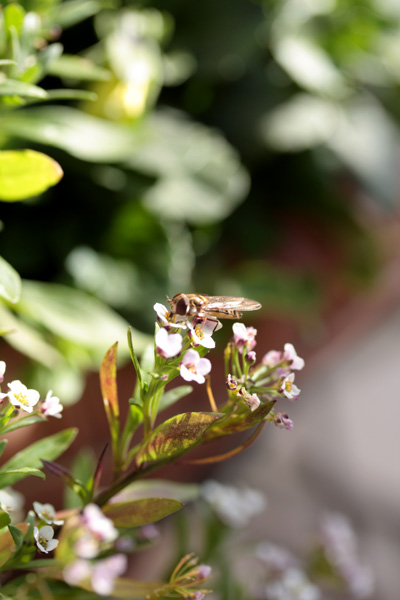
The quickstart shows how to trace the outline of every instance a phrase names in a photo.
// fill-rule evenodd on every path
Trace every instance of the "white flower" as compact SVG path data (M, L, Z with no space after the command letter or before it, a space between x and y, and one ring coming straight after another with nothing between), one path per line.
M205 358L201 358L198 352L193 349L189 349L185 354L180 365L180 376L187 381L195 381L201 384L205 382L205 377L211 370L211 362Z
M206 319L201 322L196 324L192 322L188 321L189 333L190 337L194 345L196 346L200 345L206 348L211 349L215 347L215 342L212 337L213 333L222 327L219 321Z
M34 527L34 538L36 542L37 546L42 552L47 553L55 549L59 543L57 539L53 539L54 535L54 531L52 527L48 525L46 525L39 530L37 527Z
M255 339L257 332L256 328L251 327L247 327L241 323L233 323L232 329L234 334L233 341L234 344L241 352L244 345L247 351L251 350L255 347L256 343Z
M157 351L160 356L165 359L170 358L176 356L181 352L182 348L182 336L178 333L169 334L165 328L160 328L156 334L155 338Z
M11 519L13 523L19 523L23 518L23 514L22 509L24 505L24 497L21 493L14 490L10 487L6 487L0 490L0 504L6 512L8 512Z
M226 524L233 527L242 527L247 525L252 517L260 513L266 508L267 502L265 497L260 491L246 487L239 488L222 484L214 480L209 480L202 484L202 494L222 521Z
M260 400L256 393L251 394L243 387L242 386L239 390L238 394L243 398L246 403L250 408L252 412L257 409L260 405Z
M55 509L50 503L42 504L39 502L33 502L33 507L38 517L50 525L52 524L57 525L61 525L65 522L62 520L57 520L53 517L55 517Z
M291 374L284 378L280 386L279 391L284 394L287 398L292 400L296 400L300 394L301 390L293 383L295 378L295 374L291 372Z
M65 582L72 586L74 586L78 584L82 581L89 578L91 574L92 570L91 564L88 560L78 559L72 563L65 568L63 572L63 575Z
M60 401L58 397L52 395L52 389L47 394L41 408L45 416L52 416L56 418L60 418L63 416L60 414L63 410L63 406Z
M126 555L120 554L119 555L115 555L95 563L91 578L91 584L94 591L100 595L108 595L112 593L114 586L114 580L126 570L127 564L127 559Z
M3 382L4 378L4 374L6 369L6 363L4 361L0 361L0 383Z
M88 504L84 509L82 514L84 523L88 530L95 535L100 541L111 542L115 540L118 536L118 531L114 526L112 521L104 515L99 507L94 504Z
M291 343L287 343L284 345L283 360L288 361L291 369L296 370L300 370L304 368L305 363L304 359L298 356L296 351L294 347Z
M320 591L315 585L310 582L306 575L302 570L295 568L290 568L283 573L282 578L268 583L265 589L266 596L270 600L284 600L288 599L293 600L318 600L320 597Z
M186 328L186 318L179 322L179 316L175 315L172 318L169 309L163 305L159 303L155 303L153 307L157 315L158 320L161 325L167 327L182 328Z
M127 556L120 554L92 563L86 560L78 559L64 569L63 574L64 580L70 585L74 586L85 580L90 580L92 589L99 595L104 596L111 594L114 586L114 580L126 570L127 564Z
M262 359L262 364L266 365L267 367L272 368L279 364L281 361L281 352L274 350L270 350L270 351L266 353Z
M35 406L39 400L39 392L33 389L29 389L23 384L19 380L15 380L10 383L8 383L9 391L8 393L0 394L0 400L7 396L12 404L18 408L21 408L25 411L31 413L33 410L33 406Z

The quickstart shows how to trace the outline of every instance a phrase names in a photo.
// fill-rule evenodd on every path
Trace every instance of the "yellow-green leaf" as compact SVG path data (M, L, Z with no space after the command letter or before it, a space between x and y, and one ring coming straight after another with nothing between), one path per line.
M165 498L146 498L131 501L119 502L106 505L102 509L106 516L111 519L116 527L136 527L156 522L182 508L183 503L173 499Z
M51 158L42 153L31 150L11 150L7 151L0 151L0 200L11 201L18 201L42 193L50 187L56 185L63 175L63 172L59 164Z
M168 420L155 429L136 456L136 464L140 465L145 462L150 461L168 461L185 452L200 442L207 429L217 421L221 416L219 413L190 412L177 415Z

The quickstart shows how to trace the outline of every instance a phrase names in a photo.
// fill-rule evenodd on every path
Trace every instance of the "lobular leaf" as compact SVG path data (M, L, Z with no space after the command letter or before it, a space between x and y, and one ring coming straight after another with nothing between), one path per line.
M219 413L190 412L177 415L163 423L153 431L136 456L136 462L138 466L148 461L168 461L182 454L199 443L206 432L221 416Z
M55 459L67 449L76 437L78 430L75 428L70 428L42 439L25 448L16 454L0 468L0 474L2 486L9 486L22 479L27 475L21 472L9 473L5 472L17 469L22 463L27 468L36 469L40 469L42 465L41 459L51 460Z
M183 503L174 499L166 498L146 498L131 501L119 502L106 505L102 509L106 516L111 519L116 527L136 527L156 522L182 508Z
M0 151L0 200L11 201L16 201L31 197L40 194L46 190L59 182L63 175L63 171L58 163L48 156L42 153L31 150L9 150L7 151Z
M169 390L163 394L159 407L158 413L167 408L182 398L188 395L193 391L193 387L189 385L182 385Z
M11 79L7 79L0 82L0 96L19 96L29 98L42 99L46 99L48 95L46 91L38 86Z
M16 303L19 299L21 291L21 280L18 274L12 266L0 256L0 297L11 303ZM1 181L1 174L0 179Z

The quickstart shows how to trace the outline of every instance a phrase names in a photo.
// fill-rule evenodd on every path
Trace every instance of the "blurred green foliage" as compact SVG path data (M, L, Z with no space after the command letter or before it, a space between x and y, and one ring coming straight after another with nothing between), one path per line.
M400 63L400 9L390 0L368 0L359 4L346 0L203 0L200 4L186 0L117 2L113 0L30 0L4 3L0 18L0 149L32 148L48 154L62 166L65 176L57 186L22 203L3 205L0 244L3 257L25 278L31 280L19 303L8 309L1 330L23 327L25 340L9 334L8 340L44 366L36 371L38 379L60 372L74 374L73 396L78 396L80 371L98 364L106 304L119 313L107 312L111 332L121 331L128 320L141 331L152 331L152 303L182 290L253 296L271 313L310 322L325 303L326 272L354 286L370 282L382 258L368 218L370 200L380 216L396 210ZM74 313L80 324L73 328ZM138 334L138 346L146 344Z

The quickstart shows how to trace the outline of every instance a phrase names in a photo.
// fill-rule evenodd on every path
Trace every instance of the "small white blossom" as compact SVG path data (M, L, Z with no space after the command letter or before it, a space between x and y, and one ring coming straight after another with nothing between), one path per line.
M42 504L39 502L33 502L33 507L38 517L44 521L48 524L61 525L64 523L64 520L57 520L53 517L55 517L55 509L50 503Z
M99 561L93 566L91 578L91 584L93 589L97 594L105 596L112 593L114 586L114 580L126 570L127 566L127 557L121 553Z
M4 375L6 368L6 363L4 361L0 361L0 383L2 383L4 379Z
M266 353L262 359L262 364L270 368L272 368L279 364L281 361L281 352L274 350L270 350L270 351Z
M183 340L181 335L178 333L169 334L165 328L160 328L156 334L155 338L157 351L160 356L165 359L170 358L176 356L181 352L182 348L182 344Z
M257 330L252 327L247 327L242 323L234 323L232 328L234 335L232 341L234 345L242 351L245 345L247 351L251 350L255 347L256 343L255 338L257 334Z
M58 540L54 539L54 531L52 527L48 525L46 525L39 530L37 527L34 527L34 538L36 542L37 546L42 552L47 553L55 549L58 545Z
M52 389L47 394L45 399L41 407L42 411L45 416L52 416L56 418L60 418L62 417L61 413L64 408L60 401L58 397L52 395Z
M291 372L291 374L284 378L280 386L279 391L284 394L287 398L292 400L296 400L300 394L301 390L294 384L295 374Z
M283 573L282 577L267 584L265 589L267 600L317 600L321 597L319 589L313 584L309 580L306 575L302 570L295 568L290 568Z
M10 487L5 487L7 488L0 489L0 504L3 508L9 515L13 523L18 523L23 519L23 515L24 497L21 493L14 490Z
M305 363L304 359L298 356L296 351L294 347L291 343L287 343L284 345L283 360L288 361L291 369L296 370L300 370L304 368Z
M191 339L193 344L196 346L200 345L206 348L211 349L215 347L215 342L212 337L214 332L219 329L218 325L220 325L219 321L209 320L211 319L206 319L203 321L198 323L188 322L189 331L189 335Z
M202 494L221 520L226 524L232 527L243 527L247 525L252 517L260 513L266 508L267 502L265 497L260 491L246 487L239 488L222 484L214 480L208 480L202 484Z
M187 381L195 381L201 384L205 382L205 377L211 370L211 362L205 358L201 358L198 352L193 349L189 349L185 354L180 365L180 376Z
M22 409L27 412L31 413L33 410L33 406L35 406L39 400L40 397L39 392L33 389L29 389L23 384L19 380L15 380L8 384L9 392L0 394L0 399L8 397L10 402L15 406Z
M181 328L184 329L186 328L186 318L180 321L178 315L174 315L172 319L170 312L167 307L159 303L155 303L153 307L157 315L157 319L162 326L167 327Z
M118 531L114 526L112 520L106 517L98 506L94 504L88 504L84 509L82 514L84 523L88 530L95 535L100 541L111 542L115 540L118 536Z

